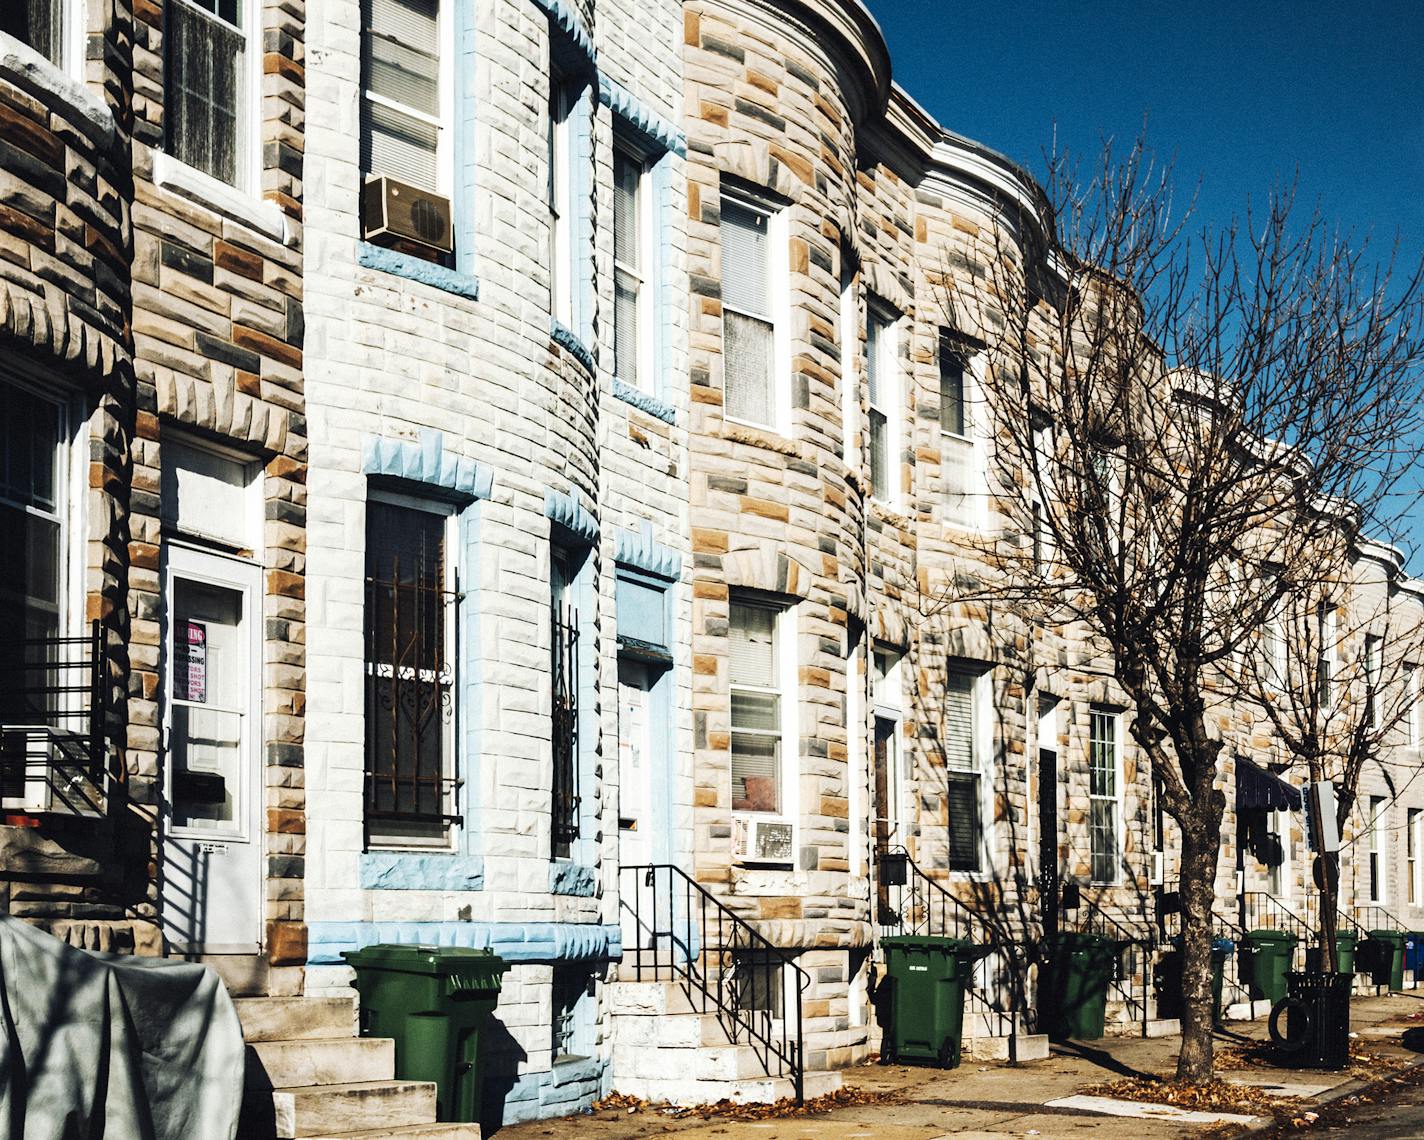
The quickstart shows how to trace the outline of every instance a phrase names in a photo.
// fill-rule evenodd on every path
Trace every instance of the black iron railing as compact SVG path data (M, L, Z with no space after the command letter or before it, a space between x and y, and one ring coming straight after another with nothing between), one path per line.
M677 979L697 1013L714 1013L731 1043L751 1045L768 1076L790 1076L798 1104L804 1100L803 996L810 979L789 951L779 948L676 866L661 864L622 867L620 875L620 910L625 919L624 963L631 963L634 980Z
M990 970L1001 983L1007 974L1007 1000L1000 997L1000 985L986 979L978 966L969 974L966 1013L1000 1021L998 1036L1008 1037L1010 1061L1015 1060L1021 1008L1025 1000L1030 955L1023 932L1011 938L1003 926L1004 907L997 907L993 918L986 919L976 908L959 897L913 862L904 846L894 846L877 851L878 917L881 935L919 935L960 939L984 947Z
M110 773L106 737L109 705L108 652L100 622L93 620L86 636L30 638L0 643L0 790L9 809L100 816L106 809Z
M454 749L455 681L451 650L456 641L457 594L419 580L403 580L398 563L394 580L366 579L365 813L369 831L434 832L459 819L455 801L459 780Z
M579 836L579 799L577 774L578 736L578 612L556 601L552 609L552 803L552 839L555 857L568 857L571 845Z

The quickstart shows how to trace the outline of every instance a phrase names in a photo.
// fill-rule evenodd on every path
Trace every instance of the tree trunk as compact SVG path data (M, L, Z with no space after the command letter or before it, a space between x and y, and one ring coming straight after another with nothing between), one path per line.
M1204 833L1212 831L1199 816L1182 828L1182 860L1180 878L1183 905L1182 1042L1177 1071L1178 1081L1197 1083L1209 1082L1213 1076L1212 972L1213 910L1219 838Z

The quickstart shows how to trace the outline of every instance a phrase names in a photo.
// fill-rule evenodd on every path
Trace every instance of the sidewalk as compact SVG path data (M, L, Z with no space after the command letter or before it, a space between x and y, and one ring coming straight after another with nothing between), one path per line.
M846 1087L887 1099L837 1108L819 1116L738 1120L735 1113L705 1119L697 1115L680 1116L653 1106L601 1110L593 1115L528 1123L499 1130L500 1140L618 1140L675 1134L683 1140L928 1140L951 1135L965 1140L993 1136L1081 1137L1093 1130L1103 1137L1139 1140L1197 1135L1240 1135L1271 1122L1265 1117L1253 1128L1109 1115L1076 1107L1052 1107L1049 1103L1122 1078L1171 1075L1181 1039L1106 1037L1102 1041L1056 1045L1049 1059L1016 1067L968 1060L955 1071L871 1064L844 1072ZM1303 1115L1320 1105L1424 1059L1402 1047L1400 1037L1407 1028L1424 1025L1424 991L1376 998L1356 998L1352 1006L1352 1029L1366 1056L1343 1073L1323 1073L1245 1062L1243 1053L1267 1038L1265 1020L1231 1024L1217 1036L1218 1079L1255 1087L1275 1096L1300 1095L1288 1115Z

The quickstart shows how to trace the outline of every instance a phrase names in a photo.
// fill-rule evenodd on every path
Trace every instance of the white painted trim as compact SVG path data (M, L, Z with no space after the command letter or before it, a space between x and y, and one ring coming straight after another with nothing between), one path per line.
M152 153L152 171L154 184L163 190L205 207L285 245L291 244L293 235L287 218L275 204L247 193L182 162L163 150L155 149Z

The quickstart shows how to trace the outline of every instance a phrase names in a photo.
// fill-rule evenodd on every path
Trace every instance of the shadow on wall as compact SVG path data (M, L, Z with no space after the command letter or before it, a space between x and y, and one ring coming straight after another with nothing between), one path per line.
M481 1029L480 1060L481 1105L478 1119L484 1136L492 1135L504 1126L507 1099L518 1079L520 1064L528 1059L528 1055L498 1017L491 1015Z

